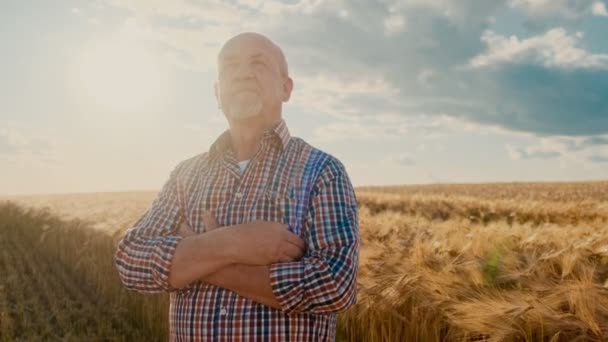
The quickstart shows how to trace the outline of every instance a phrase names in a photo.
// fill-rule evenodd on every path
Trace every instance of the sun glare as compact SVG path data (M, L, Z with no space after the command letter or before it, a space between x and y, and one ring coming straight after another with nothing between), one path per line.
M162 63L153 53L137 42L128 39L116 37L98 41L84 48L82 53L77 62L76 74L78 87L91 105L100 106L115 112L134 112L148 110L161 104L166 98L170 90L168 73Z

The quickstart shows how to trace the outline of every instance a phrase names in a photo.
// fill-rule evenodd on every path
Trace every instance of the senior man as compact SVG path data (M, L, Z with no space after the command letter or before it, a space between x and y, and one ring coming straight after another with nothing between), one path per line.
M356 303L356 287L359 246L358 211L354 190L343 165L339 160L296 137L292 137L282 116L282 103L289 100L293 87L285 57L280 48L265 36L250 32L239 34L225 43L218 56L218 79L214 87L218 104L228 121L229 129L219 136L209 150L178 164L148 210L128 231L117 247L115 262L122 283L129 289L144 293L170 292L170 340L231 341L318 341L335 340L337 314Z

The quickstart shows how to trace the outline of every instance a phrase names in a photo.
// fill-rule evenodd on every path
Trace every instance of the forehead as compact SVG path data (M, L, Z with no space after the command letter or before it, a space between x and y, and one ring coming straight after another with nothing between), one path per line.
M276 47L270 42L262 38L255 36L243 36L239 37L236 37L230 40L223 46L218 55L218 59L220 62L225 60L241 58L261 57L276 58L277 54Z

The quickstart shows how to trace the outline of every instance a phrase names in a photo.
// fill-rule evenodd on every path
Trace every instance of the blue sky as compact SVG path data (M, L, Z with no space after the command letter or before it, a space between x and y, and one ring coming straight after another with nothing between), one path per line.
M608 174L608 6L605 1L549 0L487 0L311 1L166 1L134 0L27 2L3 0L0 13L0 194L49 193L159 189L176 163L204 151L228 126L213 97L213 83L216 77L215 58L222 43L238 32L257 31L267 35L283 48L296 86L290 102L284 105L284 117L291 132L343 161L355 185L512 181L564 181L606 179Z

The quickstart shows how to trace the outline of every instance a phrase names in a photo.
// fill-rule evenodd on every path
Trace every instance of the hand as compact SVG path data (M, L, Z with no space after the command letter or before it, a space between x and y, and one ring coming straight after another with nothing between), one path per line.
M210 231L219 228L219 224L215 218L212 212L207 211L202 214L203 221L206 227L206 231ZM194 231L189 225L185 219L183 219L180 224L178 228L177 234L183 237L193 236L194 235L198 235Z
M290 232L285 224L275 222L259 221L223 228L229 231L233 235L231 247L233 249L236 261L238 263L254 265L268 265L277 262L289 262L298 260L302 257L306 249L305 242L297 235Z

